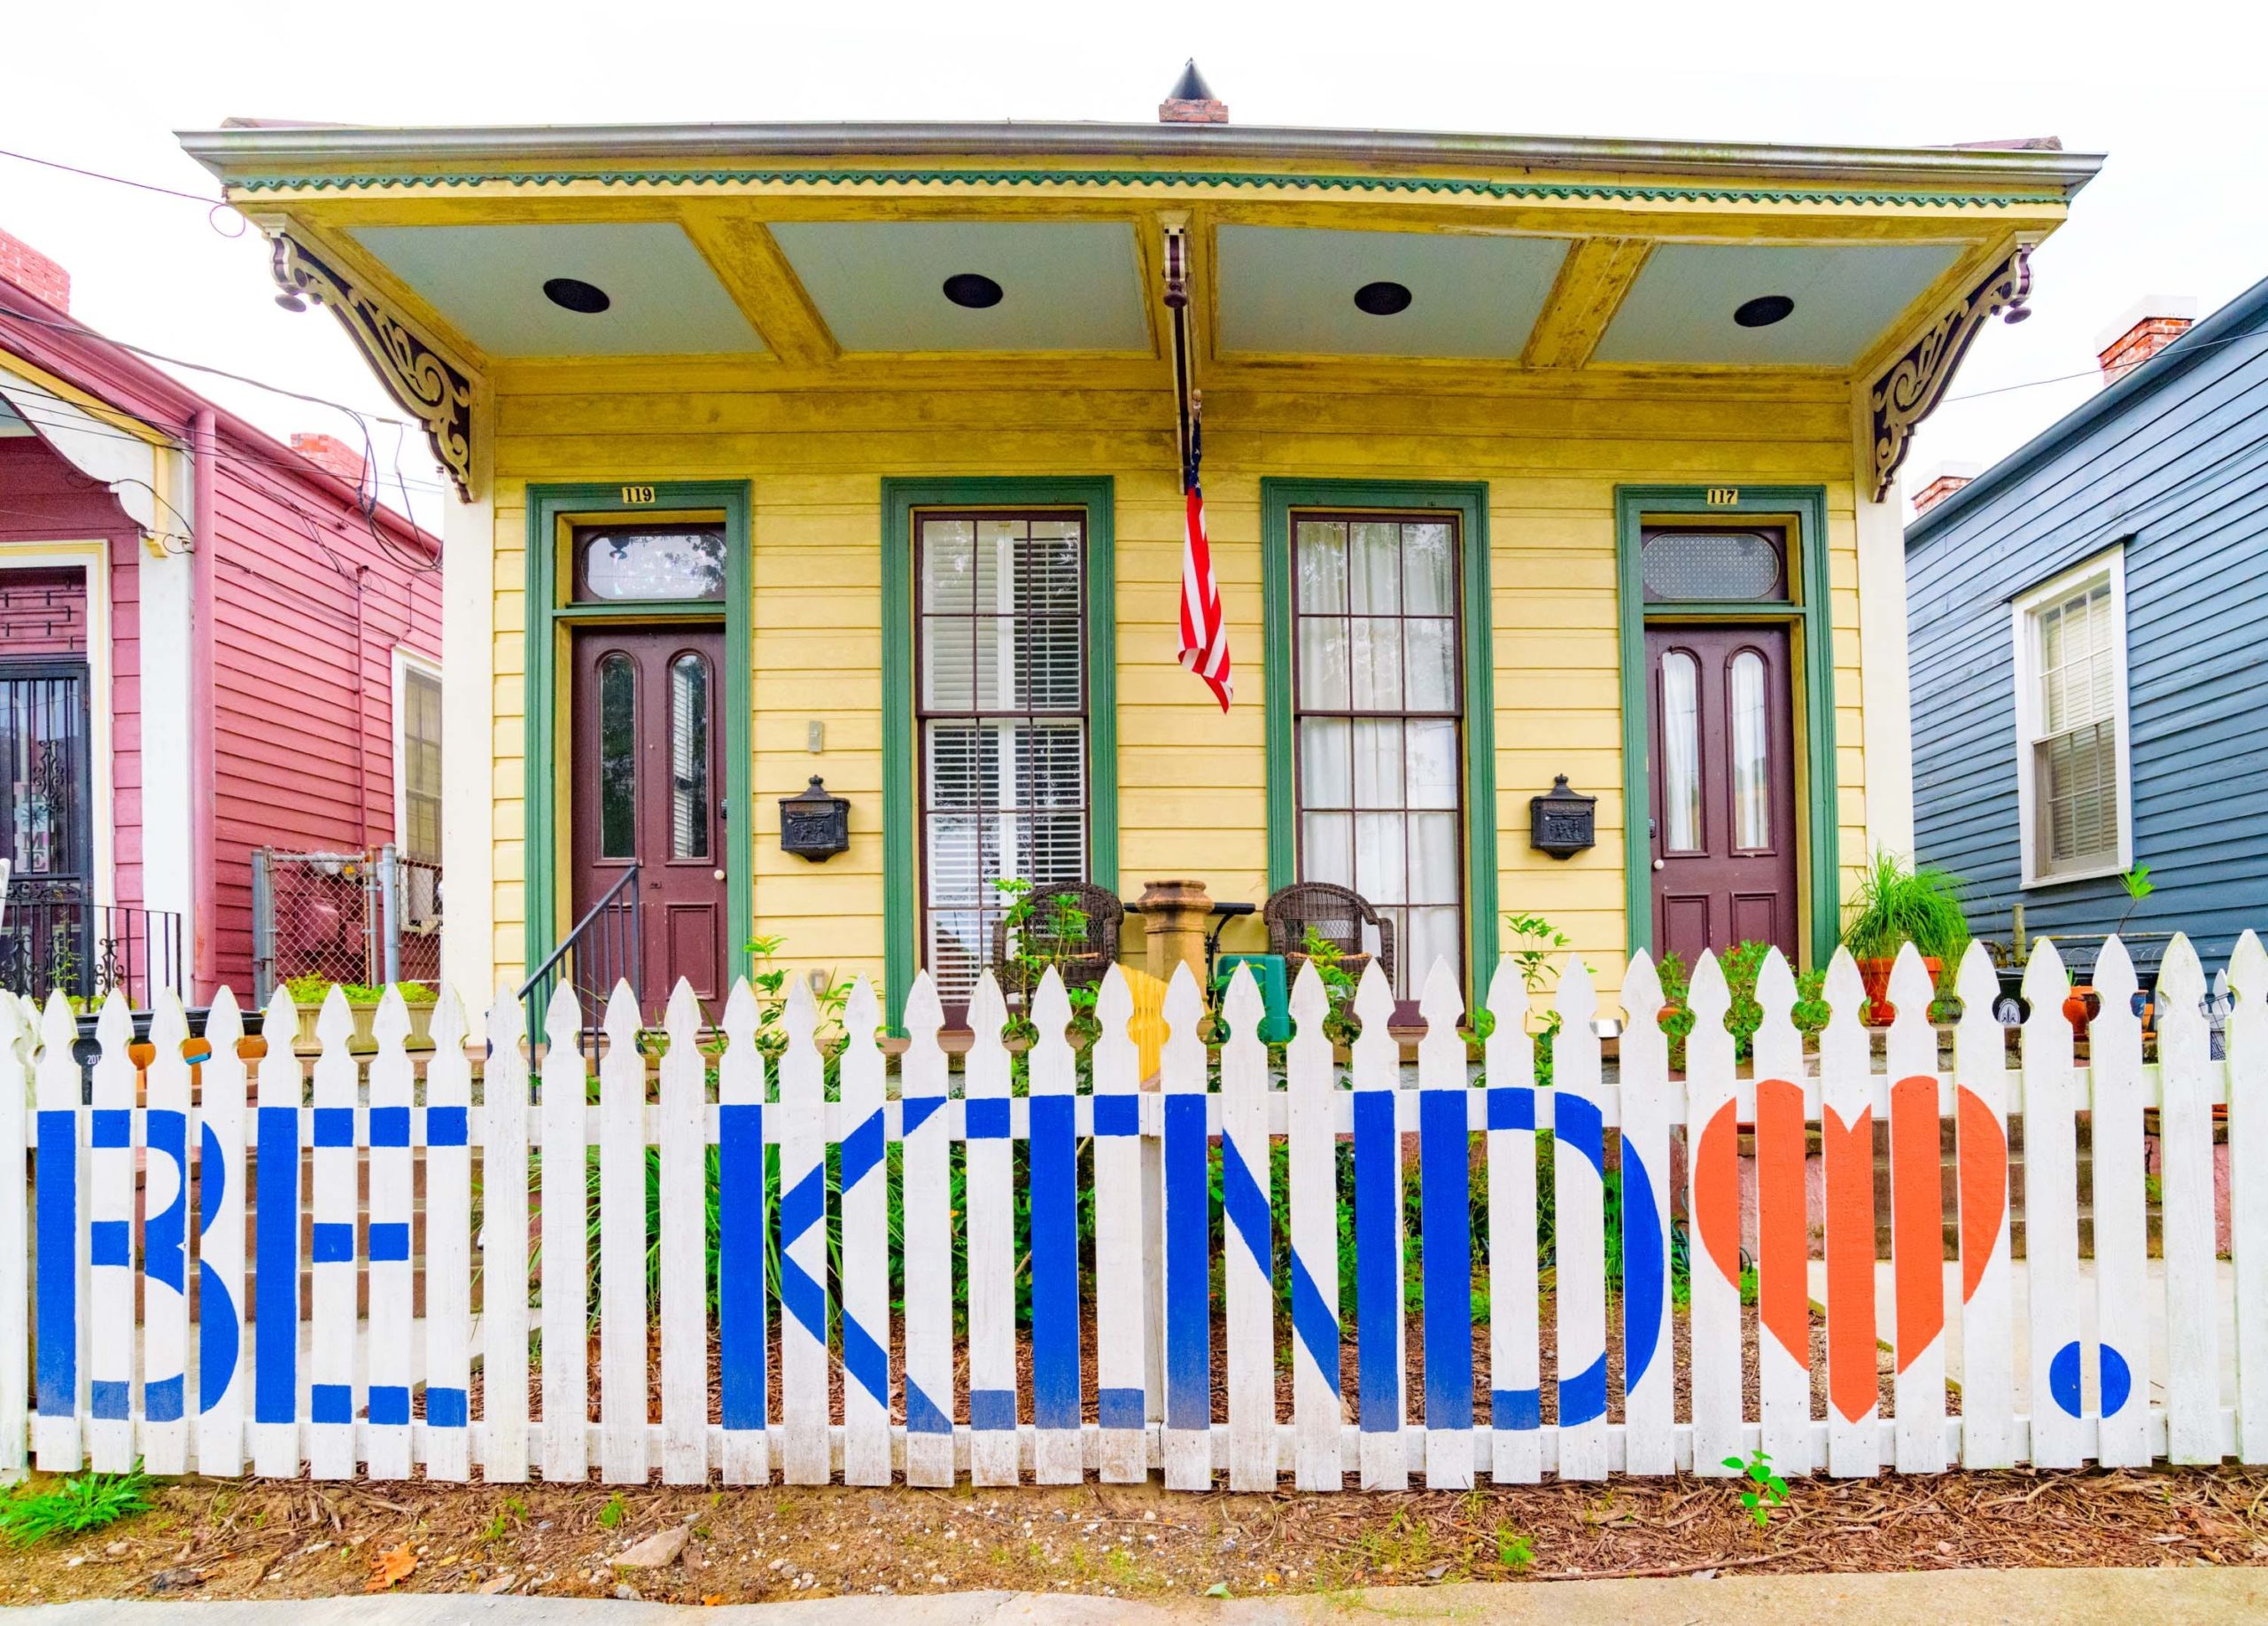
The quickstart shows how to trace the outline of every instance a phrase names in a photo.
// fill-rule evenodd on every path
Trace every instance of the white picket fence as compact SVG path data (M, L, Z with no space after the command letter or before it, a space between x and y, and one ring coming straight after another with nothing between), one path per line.
M1295 986L1285 1078L1272 1078L1248 975L1231 988L1215 1088L1193 979L1176 974L1160 1079L1138 1079L1123 981L1104 984L1089 1093L1082 1093L1061 985L1040 989L1023 1095L990 980L979 986L958 1089L926 978L909 999L894 1093L874 993L859 984L843 1015L838 1100L827 1101L812 994L792 981L783 1060L767 1067L750 988L734 990L713 1059L686 989L670 1003L654 1099L627 990L609 1008L594 1106L571 997L555 1000L539 1080L531 1081L514 1000L493 1007L478 1090L459 1004L445 995L420 1079L398 997L382 1007L375 1057L351 1055L349 1013L334 990L311 1070L280 1042L248 1070L224 992L194 1093L179 1009L161 1011L141 1098L122 1007L107 1006L87 1105L67 1009L0 1011L0 1461L167 1474L521 1479L812 1483L1134 1481L1161 1468L1169 1485L1373 1489L1697 1472L1760 1446L1784 1474L2268 1459L2268 955L2249 933L2231 961L2226 1062L2209 1059L2198 958L2177 938L2157 984L2158 1062L2147 1068L2126 951L2114 940L2099 961L2091 1068L2076 1066L2061 963L2044 942L2030 964L2021 1068L2008 1069L1982 949L1963 962L1953 1073L1939 1074L1927 976L1910 949L1897 964L1885 1069L1874 1069L1855 967L1838 954L1814 1071L1790 1018L1795 981L1776 953L1763 968L1752 1077L1736 1070L1722 972L1705 957L1693 977L1686 1076L1671 1077L1655 972L1642 955L1628 969L1618 1082L1604 1083L1589 975L1570 961L1557 990L1553 1088L1534 1088L1526 992L1500 969L1480 1077L1470 1067L1455 983L1439 966L1425 986L1416 1089L1405 1088L1382 978L1365 972L1349 1069L1335 1064L1311 968ZM1405 1384L1403 1180L1418 1179L1422 1381ZM2008 1124L2024 1116L2027 1326L2012 1295ZM1682 1134L1691 1227L1689 1313L1674 1309L1670 1153ZM1806 1132L1824 1144L1824 1295L1807 1285ZM2233 1265L2214 1255L2214 1107L2227 1104ZM1874 1124L1891 1146L1888 1305L1876 1303ZM2148 1262L2144 1112L2155 1109L2163 1163L2163 1274ZM1739 1132L1754 1128L1756 1309L1744 1307ZM891 1142L902 1147L903 1308L893 1329L885 1185ZM599 1163L596 1415L591 1417L586 1156ZM1351 1139L1354 1296L1340 1302L1339 1146ZM1958 1250L1945 1244L1939 1126L1958 1124ZM2079 1255L2078 1113L2092 1113L2093 1260ZM1550 1131L1555 1257L1539 1269L1538 1133ZM2223 1385L2218 1271L2234 1270L2233 1382ZM711 1147L720 1218L713 1319L703 1232ZM1605 1268L1607 1170L1619 1162L1620 1286ZM1270 1142L1287 1140L1289 1235L1273 1224ZM1469 1216L1477 1137L1487 1179L1483 1274ZM1878 1395L1881 1309L1896 1312L1891 1414ZM413 1162L423 1156L423 1298L415 1295ZM1218 1162L1224 1303L1214 1303L1211 1176ZM1487 1384L1475 1381L1475 1280L1486 1282ZM1947 1415L1946 1326L1961 1327L1959 1416ZM1015 1257L1016 1141L1029 1210L1028 1257ZM659 1148L659 1236L648 1233L647 1148ZM952 1241L966 1241L965 1332L957 1334ZM1813 1327L1823 1320L1825 1407L1814 1415ZM1757 1389L1744 1392L1744 1320L1760 1341ZM540 1207L540 1268L530 1280L530 1167ZM649 1405L649 1327L659 1324L658 1421ZM1278 1406L1278 1334L1289 1342L1293 1398ZM964 1212L949 1196L952 1145L965 1149ZM292 1034L297 1014L279 992L265 1031ZM1084 1259L1077 1212L1092 1180L1092 1256ZM659 1302L647 1302L645 1254L659 1242ZM764 1202L766 1148L779 1159L777 1213ZM2151 1371L2152 1322L2166 1327L2167 1371ZM782 1245L776 1292L764 1265L772 1224Z

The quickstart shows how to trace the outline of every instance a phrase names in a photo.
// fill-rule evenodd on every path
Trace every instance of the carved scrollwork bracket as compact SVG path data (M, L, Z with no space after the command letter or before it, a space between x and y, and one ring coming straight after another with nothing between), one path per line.
M1952 305L1874 384L1869 393L1875 501L1885 498L1908 451L1915 431L1938 403L1969 346L1996 311L2011 323L2025 319L2031 285L2027 247L2018 247L1964 299Z
M282 234L274 238L272 266L275 281L287 292L330 307L397 402L418 420L438 460L449 474L460 495L470 502L473 495L473 381L439 353L418 328L375 292L354 284L292 237Z

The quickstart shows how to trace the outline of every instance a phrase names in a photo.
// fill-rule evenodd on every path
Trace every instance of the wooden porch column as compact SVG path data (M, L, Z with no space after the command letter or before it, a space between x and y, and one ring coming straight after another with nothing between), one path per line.
M1170 981L1176 965L1186 964L1201 987L1206 972L1206 939L1212 904L1204 883L1192 878L1147 881L1139 902L1146 933L1148 972L1161 981Z

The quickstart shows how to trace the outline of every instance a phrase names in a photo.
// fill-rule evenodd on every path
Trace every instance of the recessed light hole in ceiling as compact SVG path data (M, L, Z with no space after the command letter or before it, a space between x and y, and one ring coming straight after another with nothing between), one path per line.
M1788 295L1772 294L1749 299L1736 308L1732 317L1736 324L1745 328L1759 328L1773 325L1785 319L1794 310L1794 301Z
M1405 285L1393 281L1377 281L1363 285L1354 294L1354 303L1365 314L1380 316L1397 315L1410 307L1413 296Z
M610 307L610 297L602 290L591 283L571 277L555 277L546 281L543 285L544 295L555 305L576 314L593 315L603 313Z
M943 284L943 292L947 300L958 306L972 309L985 309L998 305L1003 298L1003 290L997 281L982 274L965 272L949 276Z

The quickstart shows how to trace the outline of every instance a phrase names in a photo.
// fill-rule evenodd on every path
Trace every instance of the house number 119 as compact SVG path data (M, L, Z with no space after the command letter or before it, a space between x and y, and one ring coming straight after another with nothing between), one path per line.
M651 486L623 486L620 492L620 500L626 506L652 505L656 501L656 488Z

